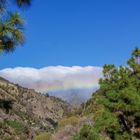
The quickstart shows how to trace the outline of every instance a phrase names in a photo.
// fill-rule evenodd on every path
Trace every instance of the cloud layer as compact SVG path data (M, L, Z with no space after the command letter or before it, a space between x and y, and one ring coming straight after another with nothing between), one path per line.
M39 69L27 67L5 68L7 69L0 70L0 76L1 76L14 83L18 83L20 85L25 87L34 89L41 92L51 92L51 93L64 90L65 91L71 89L93 89L98 87L98 81L102 76L102 68L98 67L89 66L85 67L77 66L70 67L58 66L48 66L50 67L46 67Z

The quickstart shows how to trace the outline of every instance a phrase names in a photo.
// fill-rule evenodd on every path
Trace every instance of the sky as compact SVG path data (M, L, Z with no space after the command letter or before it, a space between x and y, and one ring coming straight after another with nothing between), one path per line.
M26 21L25 29L26 37L26 42L22 47L18 47L13 53L0 55L0 69L8 68L21 67L26 67L41 68L49 66L58 66L58 65L71 67L72 66L102 66L105 64L125 65L127 60L130 56L131 52L136 46L140 46L140 1L138 0L44 0L42 1L38 0L34 0L31 6L28 10L27 8L22 10L22 14Z
M88 99L95 90L99 88L99 79L102 78L102 66L105 64L114 64L117 66L121 65L126 66L126 62L130 56L133 49L140 46L140 0L41 0L33 0L31 7L20 10L21 15L25 18L25 30L26 40L24 45L19 47L12 53L0 55L0 76L1 76L12 82L28 88L32 88L42 93L47 92L52 95L59 97L70 102L74 100L79 101L84 101Z

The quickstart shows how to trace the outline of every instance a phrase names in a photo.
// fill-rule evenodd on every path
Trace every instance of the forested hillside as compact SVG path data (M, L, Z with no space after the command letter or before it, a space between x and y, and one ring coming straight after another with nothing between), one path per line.
M132 53L131 57L128 61L128 65L127 67L119 66L121 67L116 67L113 65L104 65L103 74L104 74L104 78L99 80L100 88L100 89L94 93L93 93L92 97L85 105L82 115L89 116L93 118L93 124L91 125L84 125L81 129L79 133L74 137L74 140L136 140L140 139L140 49L136 48Z

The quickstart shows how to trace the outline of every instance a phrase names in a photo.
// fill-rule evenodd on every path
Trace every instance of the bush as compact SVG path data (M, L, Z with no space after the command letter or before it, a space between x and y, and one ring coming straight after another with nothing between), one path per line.
M45 133L42 133L34 138L34 140L51 140L51 134L47 132L43 132Z
M16 131L16 133L20 133L24 131L24 126L20 123L16 121L5 121L5 123Z
M105 138L101 138L99 134L99 133L96 132L96 128L95 130L92 126L86 125L84 125L81 129L79 134L75 136L74 136L73 140L108 140Z
M75 126L79 124L79 117L73 116L71 117L62 119L60 122L59 120L58 127L65 127L66 125L70 125Z

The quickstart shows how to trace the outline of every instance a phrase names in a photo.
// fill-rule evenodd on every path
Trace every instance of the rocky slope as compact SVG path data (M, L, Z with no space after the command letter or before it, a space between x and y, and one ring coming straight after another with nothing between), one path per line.
M57 126L57 122L64 116L69 112L71 111L71 106L65 102L55 97L52 97L48 95L43 95L34 91L34 90L21 87L21 86L13 84L6 80L2 78L0 78L0 136L2 140L22 140L33 139L34 137L35 136L41 132L46 131L53 131L53 129Z

